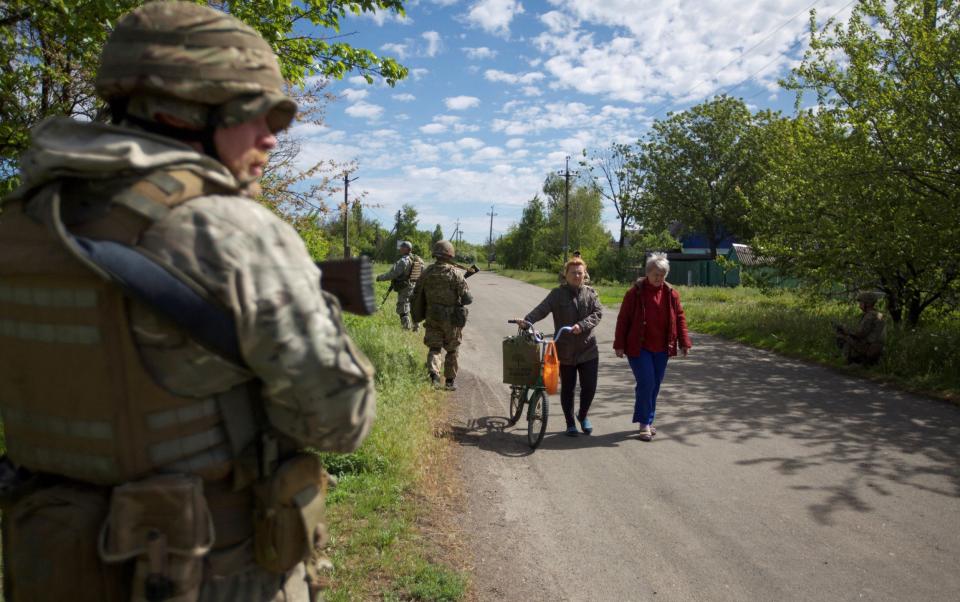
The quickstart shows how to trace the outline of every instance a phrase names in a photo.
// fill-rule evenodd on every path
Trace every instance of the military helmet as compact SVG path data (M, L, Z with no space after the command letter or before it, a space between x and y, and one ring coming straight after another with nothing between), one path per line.
M217 10L187 2L153 1L128 13L118 22L103 49L95 86L97 93L110 104L115 116L118 109L141 120L152 121L154 112L161 111L171 114L195 127L206 128L235 125L264 114L272 131L277 132L287 127L296 115L297 104L283 92L284 82L276 56L268 43L253 29L232 16Z
M441 258L453 259L455 255L455 250L452 244L448 241L440 240L433 245L432 252L432 257Z
M403 247L405 247L411 250L413 249L413 246L411 242L406 240L399 240L397 243L397 248L398 250Z
M860 291L857 296L856 299L858 303L863 303L867 305L874 305L883 297L883 293L874 291Z

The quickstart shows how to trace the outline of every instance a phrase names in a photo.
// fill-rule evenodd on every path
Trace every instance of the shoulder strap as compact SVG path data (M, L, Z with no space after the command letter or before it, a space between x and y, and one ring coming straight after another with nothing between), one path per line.
M117 285L130 297L144 303L175 324L202 345L239 365L244 365L233 314L213 300L200 285L168 263L140 249L108 240L96 240L74 235L65 227L61 215L59 181L43 200L45 205L41 210L46 224L71 254L101 277ZM172 178L168 180L149 176L114 198L116 202L147 218L150 223L163 216L173 207L208 191L204 186L198 186L200 178L191 174L197 180ZM150 194L158 190L161 194Z

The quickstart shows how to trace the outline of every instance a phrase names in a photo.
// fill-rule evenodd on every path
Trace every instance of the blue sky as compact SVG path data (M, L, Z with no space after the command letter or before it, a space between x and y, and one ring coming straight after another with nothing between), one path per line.
M599 150L615 142L635 142L655 120L724 92L743 98L753 108L775 108L791 113L794 97L776 84L802 56L806 46L809 8L816 9L820 20L833 16L845 21L854 3L848 0L419 0L408 2L406 18L383 14L347 18L341 29L351 44L396 58L411 70L410 76L393 88L352 75L327 87L338 98L327 107L324 126L299 125L293 131L301 139L303 164L324 159L358 164L351 190L365 191L369 210L389 229L395 211L406 202L418 209L421 229L432 229L438 222L448 238L459 219L465 241L487 242L492 204L494 238L519 219L523 205L541 189L546 174L563 169L566 155L574 166L583 150ZM615 232L612 207L605 209L605 223Z

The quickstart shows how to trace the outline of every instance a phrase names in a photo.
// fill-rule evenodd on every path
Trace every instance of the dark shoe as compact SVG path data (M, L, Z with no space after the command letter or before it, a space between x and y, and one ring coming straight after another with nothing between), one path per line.
M578 436L578 431L576 427L577 426L572 425L567 427L566 434L569 436L574 437Z
M430 373L429 376L431 382L433 386L438 387L441 385L441 381L439 375L435 373Z
M578 419L582 432L587 435L591 434L593 430L592 425L589 419L585 417L582 419Z
M455 383L453 378L447 378L445 384L445 389L449 391L453 391L457 390Z

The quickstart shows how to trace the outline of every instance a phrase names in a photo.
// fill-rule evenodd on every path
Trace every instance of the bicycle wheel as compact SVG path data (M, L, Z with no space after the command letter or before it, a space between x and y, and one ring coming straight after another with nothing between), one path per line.
M516 423L522 414L525 405L527 394L527 389L526 387L514 385L511 389L509 423L512 425Z
M541 442L545 432L548 418L548 398L544 390L540 390L533 391L529 401L528 420L528 443L534 450Z

